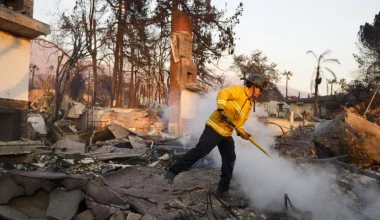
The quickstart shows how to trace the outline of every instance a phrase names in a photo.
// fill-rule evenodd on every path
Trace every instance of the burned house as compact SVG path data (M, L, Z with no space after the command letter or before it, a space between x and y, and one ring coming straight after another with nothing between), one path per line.
M0 73L2 77L0 84L0 118L1 122L0 127L0 141L18 140L22 137L26 137L27 123L28 95L30 54L31 40L42 35L46 35L50 33L50 26L33 19L33 0L0 0Z
M289 108L287 104L285 103L285 99L284 97L278 89L279 88L276 87L269 89L262 92L262 94L256 102L256 107L255 111L258 117L279 117L284 118L289 112Z
M332 119L336 112L340 112L343 107L352 107L361 100L369 102L369 98L368 94L363 93L358 96L351 94L342 94L334 95L318 96L318 117ZM295 118L299 117L304 111L308 115L314 115L314 97L310 98L296 98L287 100L287 104L289 105L290 111L294 111L294 116Z

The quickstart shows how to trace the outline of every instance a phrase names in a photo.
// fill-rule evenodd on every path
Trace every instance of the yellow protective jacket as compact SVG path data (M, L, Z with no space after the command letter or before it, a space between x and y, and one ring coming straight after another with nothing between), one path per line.
M218 109L224 109L226 115L233 123L236 127L243 128L246 120L248 119L250 112L252 108L252 99L248 95L248 88L240 86L232 86L219 91L217 98L217 103ZM221 122L220 114L216 109L205 123L210 126L221 135L226 137L231 136L233 131L233 127L222 121Z

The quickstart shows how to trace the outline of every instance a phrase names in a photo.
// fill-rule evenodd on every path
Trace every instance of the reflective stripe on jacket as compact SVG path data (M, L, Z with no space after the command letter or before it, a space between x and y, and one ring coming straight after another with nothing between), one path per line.
M248 118L252 107L252 99L249 99L248 95L248 88L240 86L233 86L220 90L217 96L217 103L218 109L224 109L225 113L234 124L235 126L243 128L245 122ZM222 121L221 122L220 114L216 109L205 123L210 126L222 136L231 136L233 131L233 127Z

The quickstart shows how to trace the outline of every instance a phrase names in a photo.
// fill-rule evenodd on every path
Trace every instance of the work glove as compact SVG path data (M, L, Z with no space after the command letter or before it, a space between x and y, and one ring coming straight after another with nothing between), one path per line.
M237 131L237 135L241 137L242 139L247 140L252 136L244 130L243 129L239 129L239 131Z
M224 110L222 109L218 109L219 114L220 116L220 120L226 122L227 122L228 118L226 115Z

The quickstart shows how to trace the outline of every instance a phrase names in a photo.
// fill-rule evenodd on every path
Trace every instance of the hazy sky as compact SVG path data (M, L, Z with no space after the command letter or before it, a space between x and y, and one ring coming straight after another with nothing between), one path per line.
M328 49L332 50L331 58L338 58L342 65L332 64L328 66L336 73L338 78L352 79L350 72L356 71L357 65L352 55L357 52L356 45L358 28L366 22L372 23L375 15L380 11L380 0L243 0L244 12L236 29L237 39L235 54L249 54L256 49L261 49L270 61L277 63L279 71L289 70L295 73L288 83L290 87L303 91L310 92L310 83L315 61L311 55L306 55L306 50L313 50L317 55ZM75 4L75 0L35 0L34 18L50 25L51 19L50 13L58 7L65 9L71 8ZM228 9L231 14L240 0L213 0L219 7L224 7L226 3ZM234 74L227 69L231 63L232 57L226 57L219 62L220 68L226 70L224 74ZM322 86L323 95L326 91L326 86ZM281 84L286 84L284 77Z

